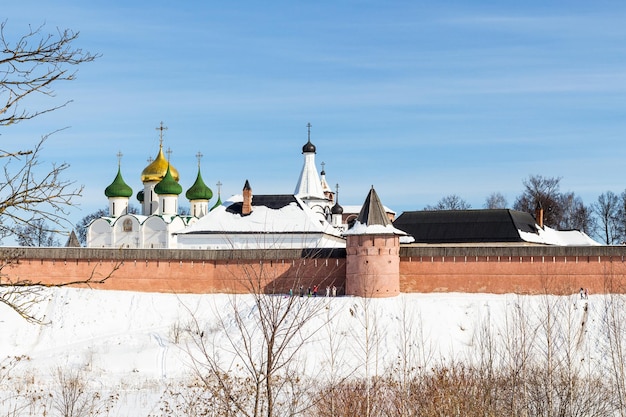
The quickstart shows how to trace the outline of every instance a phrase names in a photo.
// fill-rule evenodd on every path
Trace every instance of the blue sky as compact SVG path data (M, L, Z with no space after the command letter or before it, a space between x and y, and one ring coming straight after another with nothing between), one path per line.
M240 192L247 178L255 193L293 193L302 164L301 146L306 142L309 121L318 165L324 161L329 184L340 184L340 203L361 204L373 184L384 204L399 212L434 204L444 195L457 194L478 209L491 192L502 192L511 206L529 175L562 176L561 190L576 192L588 205L607 189L619 193L626 189L626 2L365 1L181 2L149 1L103 2L27 1L2 5L9 32L24 33L28 25L46 24L45 29L68 28L81 32L77 46L103 56L79 69L77 81L57 85L55 103L72 98L71 105L39 119L3 129L0 140L10 143L27 143L59 128L68 127L52 136L45 148L44 161L70 163L67 177L86 187L70 217L74 221L107 204L103 190L115 178L118 151L123 152L122 174L135 193L141 188L140 173L159 148L157 127L162 120L167 127L164 144L172 149L171 162L179 170L184 191L194 182L197 168L195 154L202 151L202 175L209 186L222 182L222 199Z

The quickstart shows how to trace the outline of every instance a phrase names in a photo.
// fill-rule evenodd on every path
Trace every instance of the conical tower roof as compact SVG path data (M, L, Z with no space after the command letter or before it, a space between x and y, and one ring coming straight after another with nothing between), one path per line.
M372 185L372 187L362 207L357 219L361 224L369 226L378 225L384 226L391 225L391 223L375 190Z
M179 173L174 167L170 165L168 161L164 155L162 144L161 143L157 156L142 172L141 176L141 180L143 183L150 182L154 182L161 181L165 176L167 170L169 169L174 180L179 182Z
M209 200L212 198L213 194L212 190L205 184L202 178L200 168L198 168L198 172L197 177L193 185L187 190L186 194L186 198L191 201L196 200Z
M347 235L374 234L385 234L406 235L406 233L394 227L389 219L385 210L377 194L372 186L368 195L354 224L349 230L343 234Z
M106 197L110 198L121 197L125 197L127 198L132 196L133 192L130 186L127 185L123 179L121 173L121 168L122 167L118 166L118 171L116 176L113 182L106 188L104 192Z
M170 167L168 165L165 175L161 181L154 187L154 192L159 195L178 195L182 193L182 187L172 175Z

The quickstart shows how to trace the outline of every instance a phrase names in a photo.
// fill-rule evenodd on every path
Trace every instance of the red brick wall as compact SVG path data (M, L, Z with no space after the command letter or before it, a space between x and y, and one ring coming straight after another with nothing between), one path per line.
M327 253L304 254L299 250L277 251L196 251L85 249L70 248L38 249L20 249L18 254L14 249L0 248L0 258L12 262L1 269L2 281L20 279L53 284L75 280L100 279L114 271L105 284L94 286L101 289L189 293L246 293L252 284L259 285L267 292L288 292L292 285L297 292L300 284L306 288L318 285L322 294L328 284L338 286L341 295L346 283L346 252L334 251ZM576 293L581 286L587 288L593 293L612 291L626 293L626 246L589 248L521 247L486 248L458 247L400 247L400 292L422 292L553 293Z
M581 287L586 288L592 293L609 292L626 292L626 265L624 255L619 254L626 248L614 247L619 250L615 253L605 253L599 250L592 254L586 249L579 248L580 256L571 250L561 251L546 247L544 251L522 248L513 255L510 250L468 251L468 254L442 253L419 253L424 251L418 251L409 256L402 256L400 264L400 292L471 292L536 294L541 293L566 294L578 292Z
M91 277L96 281L110 275L103 284L94 284L93 287L101 289L158 292L193 293L248 293L251 286L260 286L265 292L274 292L287 293L293 285L296 291L301 284L306 288L318 285L320 289L334 285L341 289L345 286L345 258L332 258L262 259L158 259L152 257L148 259L121 257L117 259L105 259L101 260L83 257L72 259L61 259L57 256L34 258L31 251L3 268L2 273L7 279L17 279L54 284L77 280L85 280Z

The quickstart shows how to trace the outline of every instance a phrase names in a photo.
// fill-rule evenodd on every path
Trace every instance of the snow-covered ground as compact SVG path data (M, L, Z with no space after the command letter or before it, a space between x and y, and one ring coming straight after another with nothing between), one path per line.
M256 324L258 316L252 295L184 295L62 288L50 289L44 301L36 305L36 314L48 324L31 324L0 303L0 356L8 367L0 371L0 415L6 415L17 400L9 398L18 390L40 390L50 393L58 389L58 371L79 370L93 390L119 395L109 416L146 416L157 413L161 396L166 388L188 380L192 374L192 357L196 352L192 341L201 335L219 353L226 369L232 361L232 340L239 337L233 305L253 333L249 338L260 345L261 332ZM368 374L381 373L397 364L399 357L415 357L420 366L429 366L437 362L473 360L484 342L484 329L490 329L491 335L501 343L513 332L515 315L521 312L531 327L540 328L548 309L565 322L559 325L560 339L572 339L570 345L576 360L594 367L606 361L604 315L607 297L595 294L582 301L577 293L567 297L445 293L428 294L403 294L396 298L367 300L351 297L297 297L296 302L315 314L304 326L303 333L312 336L305 341L298 358L302 372L313 378L327 377L331 357L334 361L333 373L357 376L364 374L368 360ZM191 335L184 329L191 329L198 334ZM22 357L17 363L9 358ZM199 327L190 324L196 319Z

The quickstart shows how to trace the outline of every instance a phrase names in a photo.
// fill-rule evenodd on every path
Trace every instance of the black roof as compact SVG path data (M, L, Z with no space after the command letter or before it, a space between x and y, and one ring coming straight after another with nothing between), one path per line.
M294 195L253 195L252 200L252 207L259 206L264 206L269 208L278 210L292 203L296 203L298 207L302 208L298 202ZM242 202L237 202L230 205L226 208L226 211L235 214L241 214L242 210Z
M537 234L537 226L535 220L531 214L524 212L506 209L486 209L484 210L452 210L430 211L411 211L403 213L393 222L393 226L405 232L413 237L416 243L452 243L493 242L523 242L518 230Z

